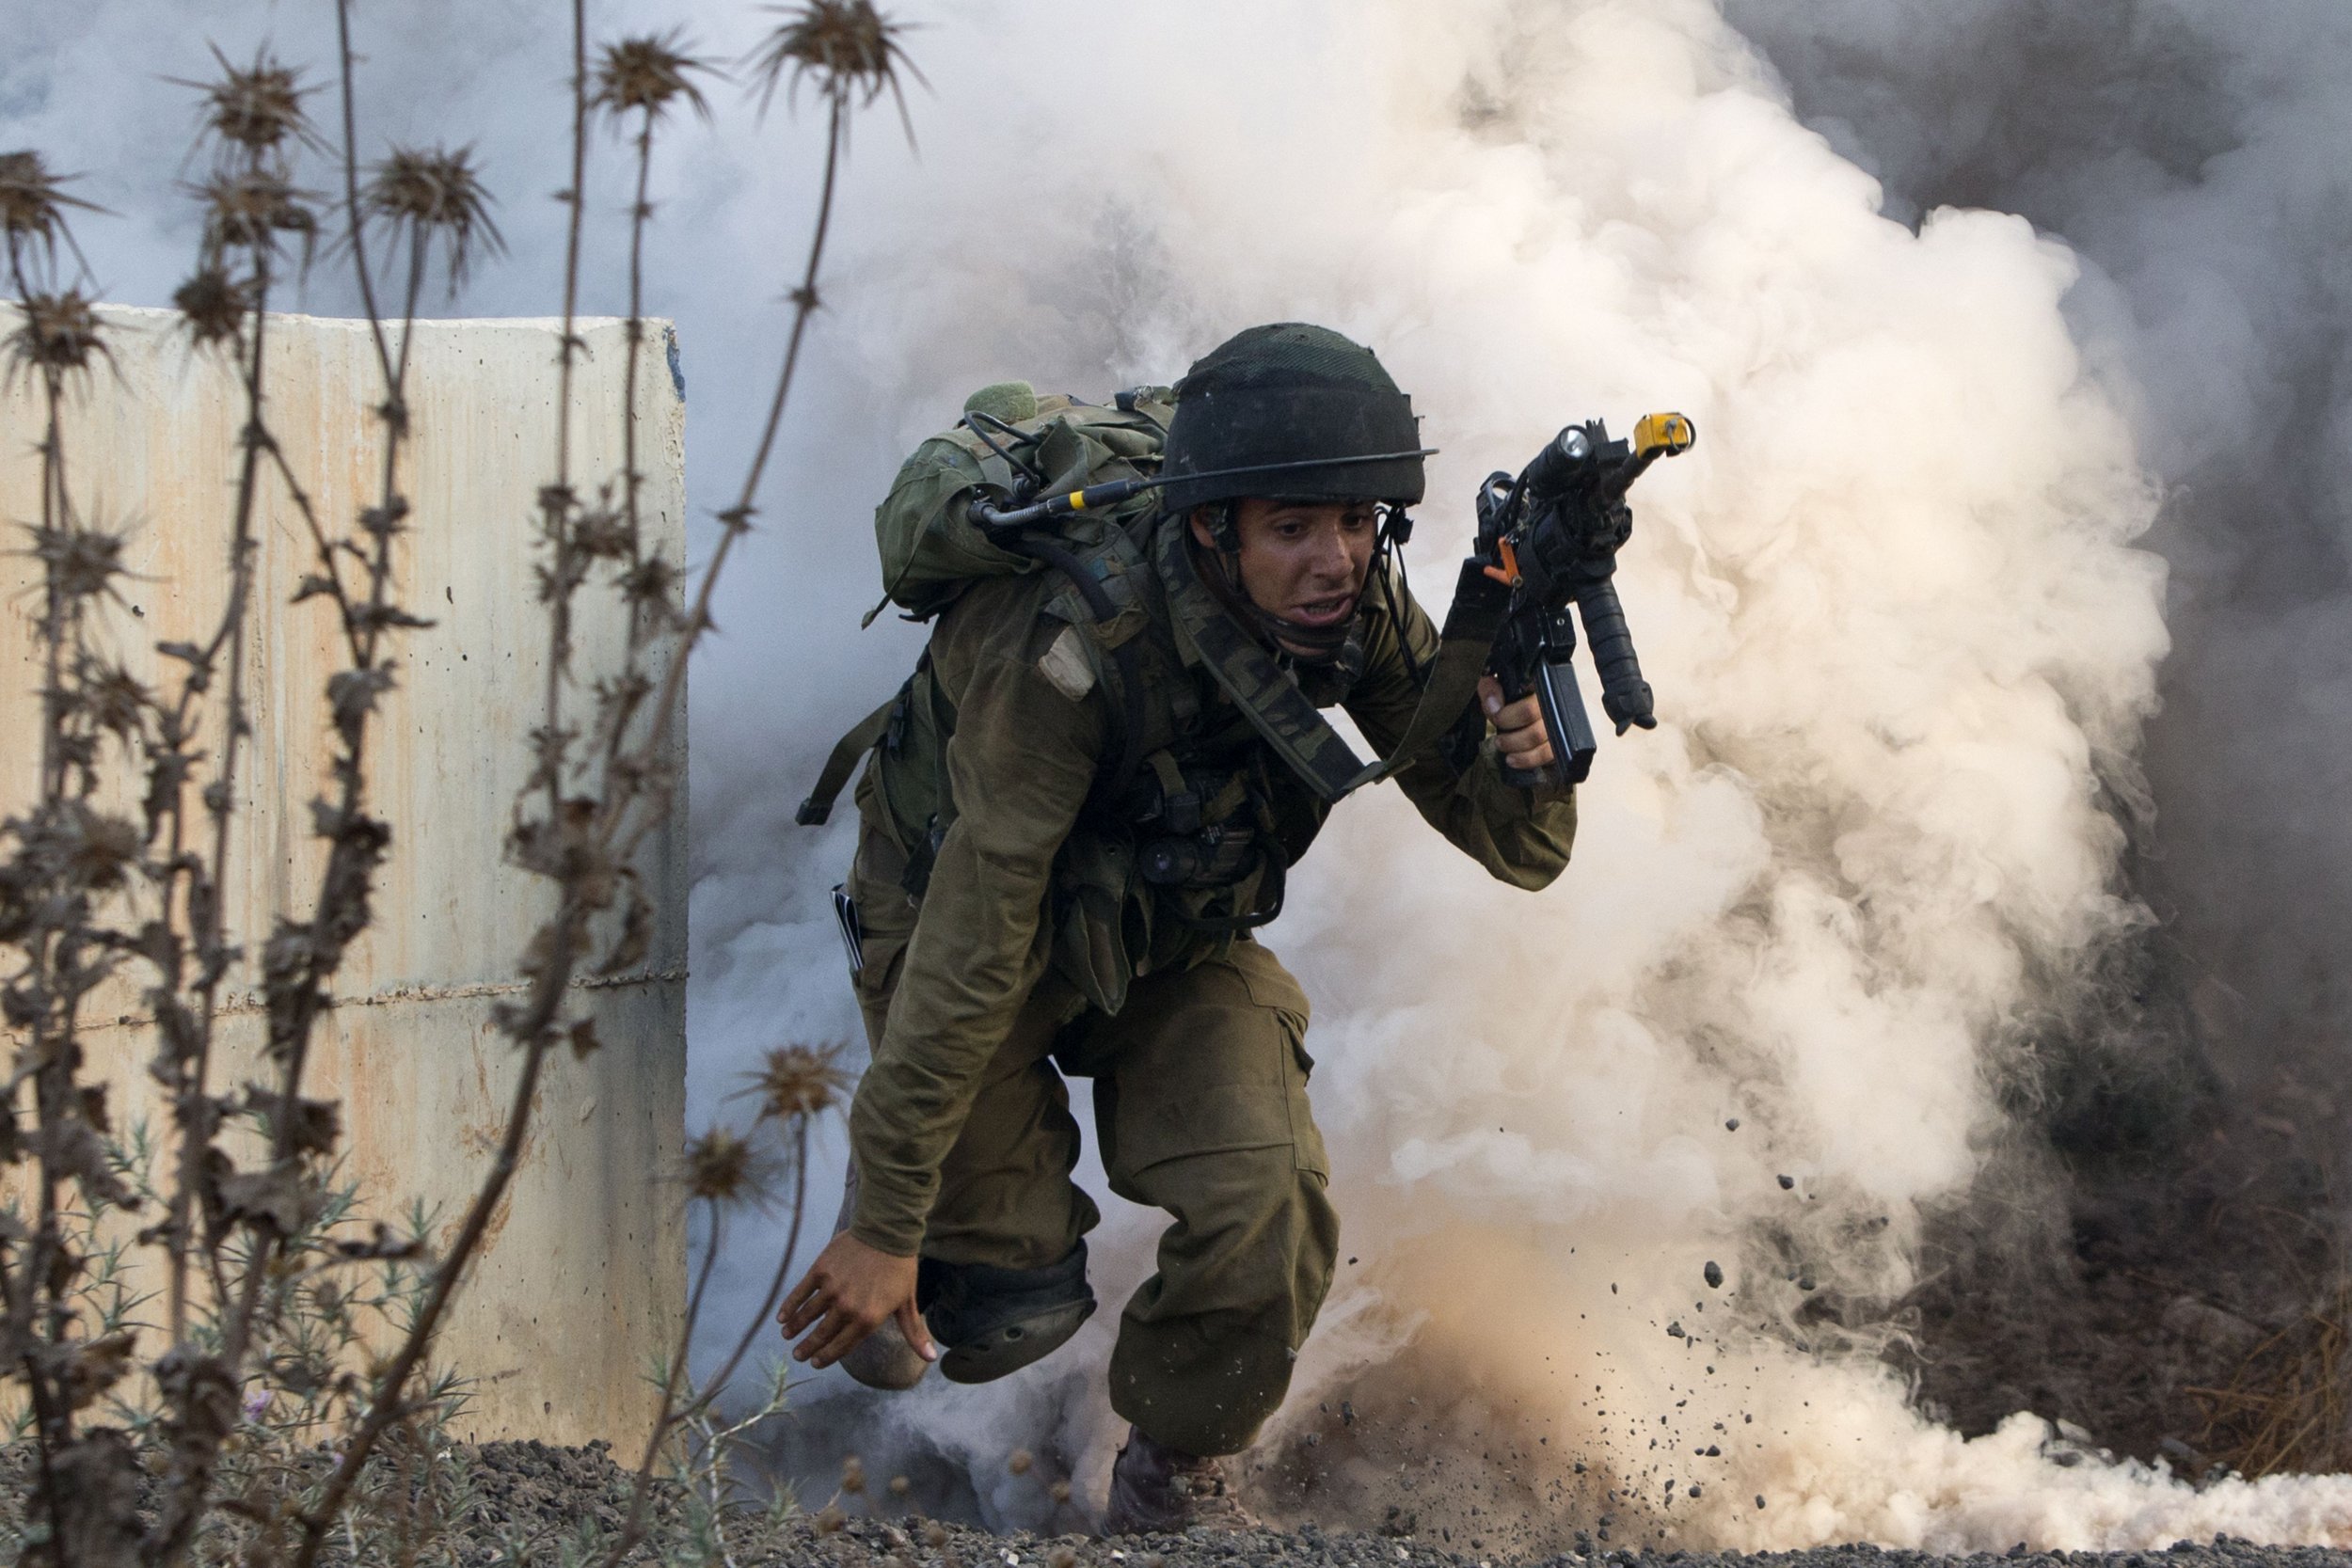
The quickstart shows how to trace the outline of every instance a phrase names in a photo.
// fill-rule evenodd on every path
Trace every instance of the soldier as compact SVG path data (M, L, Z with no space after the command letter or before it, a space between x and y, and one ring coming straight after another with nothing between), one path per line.
M1325 1150L1308 1101L1307 996L1251 930L1279 909L1284 873L1308 847L1336 794L1330 758L1355 759L1314 709L1340 705L1386 756L1415 716L1439 641L1388 550L1424 487L1417 416L1371 352L1326 329L1291 324L1245 330L1195 364L1176 390L1161 473L1171 481L1086 561L960 583L858 785L862 834L847 889L863 930L857 989L873 1052L850 1114L852 1177L836 1235L787 1296L778 1318L798 1359L886 1387L909 1387L934 1359L958 1382L1001 1377L1064 1343L1093 1309L1083 1239L1099 1212L1071 1179L1080 1145L1062 1074L1093 1078L1096 1130L1112 1191L1170 1213L1152 1275L1127 1300L1110 1365L1110 1402L1132 1428L1115 1465L1104 1527L1116 1532L1248 1523L1219 1461L1247 1448L1285 1395L1293 1363L1332 1280L1338 1232ZM1425 819L1499 879L1534 891L1565 865L1575 824L1570 789L1519 787L1502 770L1548 762L1551 748L1534 700L1506 705L1490 676L1438 738L1393 774ZM979 493L970 448L941 441L912 459L882 517L910 496Z

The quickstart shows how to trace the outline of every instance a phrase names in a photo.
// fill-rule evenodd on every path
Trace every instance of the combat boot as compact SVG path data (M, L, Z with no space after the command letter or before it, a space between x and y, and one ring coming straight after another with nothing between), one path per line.
M929 1327L944 1352L939 1365L944 1377L961 1384L979 1384L998 1379L1037 1361L1067 1341L1097 1308L1087 1276L1087 1250L1083 1240L1059 1262L1040 1269L1018 1270L923 1259L918 1270L917 1300Z
M1198 1526L1223 1531L1260 1528L1260 1522L1232 1495L1223 1461L1217 1458L1189 1455L1158 1443L1131 1425L1129 1440L1118 1454L1102 1527L1106 1534L1177 1533Z
M930 1365L909 1341L895 1317L887 1318L840 1359L839 1365L852 1379L865 1386L886 1391L904 1391L920 1383ZM842 1202L834 1231L835 1235L848 1228L854 1216L858 1189L857 1168L853 1159L850 1162Z

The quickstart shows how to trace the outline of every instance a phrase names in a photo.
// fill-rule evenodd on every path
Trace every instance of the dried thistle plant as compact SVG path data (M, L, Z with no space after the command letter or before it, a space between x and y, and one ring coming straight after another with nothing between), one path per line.
M77 603L114 596L114 584L125 570L121 557L126 541L122 532L68 522L25 526L31 541L27 553L41 564L48 592Z
M57 293L24 292L14 306L20 325L6 338L5 348L10 378L56 375L60 380L84 375L97 360L111 357L93 301L75 288Z
M374 919L373 880L390 840L368 796L372 725L394 681L397 635L427 624L398 602L409 343L425 272L437 260L453 288L503 245L472 152L396 148L360 178L348 0L338 0L342 237L377 347L386 454L371 503L336 529L319 515L269 425L271 303L287 269L310 263L325 214L295 166L324 145L305 115L313 87L265 51L199 84L198 263L173 297L186 339L230 369L244 399L238 483L226 517L224 610L199 641L162 645L168 675L151 688L90 636L123 574L124 531L81 515L59 411L67 386L107 356L105 323L62 265L86 267L68 217L93 208L32 151L0 155L0 235L18 315L4 352L44 396L40 515L26 528L41 575L42 731L38 800L0 827L0 942L18 962L0 980L0 1015L24 1042L0 1130L0 1163L30 1165L35 1204L23 1218L0 1214L0 1362L26 1391L55 1560L171 1564L222 1554L310 1568L335 1538L367 1559L412 1561L448 1496L418 1465L462 1388L427 1367L436 1337L516 1175L546 1053L597 1049L594 1022L571 1008L580 971L624 974L646 958L655 916L631 862L672 806L683 673L731 545L747 528L812 317L850 111L898 92L898 30L862 0L793 11L762 54L762 100L812 84L828 104L823 183L768 421L689 610L683 571L643 535L633 419L644 326L643 250L653 137L683 109L709 118L702 82L721 76L671 32L620 40L589 68L582 5L573 4L573 150L556 463L542 501L551 670L531 787L517 808L513 858L554 885L559 909L525 953L525 997L497 1016L524 1062L496 1154L441 1257L423 1256L424 1219L358 1234L354 1193L338 1183L340 1109L303 1092L312 1044L345 951ZM772 1051L745 1091L758 1105L748 1128L707 1130L688 1149L679 1189L707 1220L702 1258L616 1561L644 1536L644 1484L666 1443L695 1471L720 1541L727 1447L783 1402L783 1370L757 1412L723 1427L710 1413L782 1293L806 1213L808 1133L847 1092L834 1046ZM310 819L326 850L311 902L249 950L224 920L231 816L253 725L244 683L260 503L273 483L307 529L313 562L294 594L333 615L343 657L324 690L333 753ZM570 431L587 127L598 113L635 136L624 466L584 500L572 470ZM87 1080L78 1037L95 988L138 965L171 1125L121 1151L103 1087ZM792 1220L768 1298L703 1391L687 1383L686 1356L730 1215L788 1186ZM223 988L244 964L258 969L266 1043L259 1084L216 1085ZM628 613L620 666L579 676L571 668L570 603L581 592L609 593ZM137 1322L119 1262L131 1244L165 1252L160 1323ZM144 772L146 793L131 817L99 805L109 769ZM284 1457L325 1430L340 1446L324 1480ZM370 1311L400 1329L380 1355L357 1360ZM405 272L390 311L377 309L376 258ZM106 1228L133 1211L153 1221L130 1243ZM134 1369L154 1391L151 1405L125 1400ZM119 1415L129 1441L87 1418L103 1407ZM348 1282L352 1268L380 1270L376 1288ZM128 1506L146 1470L148 1517ZM379 1460L403 1481L368 1481Z
M0 1017L17 1044L0 1111L0 1152L18 1197L0 1225L0 1364L23 1402L40 1459L41 1550L61 1560L112 1560L135 1532L112 1513L135 1485L135 1458L120 1434L85 1418L127 1372L135 1342L115 1327L91 1337L75 1307L85 1298L102 1224L141 1203L106 1152L113 1123L105 1085L87 1079L81 1037L88 998L118 971L135 939L122 922L122 896L140 864L139 828L100 803L109 759L126 762L146 731L139 689L96 641L93 629L123 570L124 530L88 521L77 507L63 416L67 387L106 354L103 324L79 289L55 287L60 254L81 258L65 215L75 206L34 152L0 158L0 227L19 325L6 341L10 375L38 388L40 404L39 515L24 524L40 579L32 622L40 673L39 764L31 803L0 824L0 944L10 959L0 978Z
M66 220L67 209L101 212L94 204L66 194L63 187L76 177L53 174L39 151L27 150L0 154L0 243L4 243L10 277L21 299L35 292L35 281L55 285L60 250L73 257L84 272L87 270Z
M711 119L708 102L694 82L694 75L719 75L714 64L688 53L682 28L664 33L628 38L608 46L600 53L588 104L617 119L634 113L650 121L659 120L681 102L704 120Z
M838 1065L846 1047L838 1042L822 1047L790 1044L770 1050L763 1056L760 1068L745 1076L749 1083L741 1094L756 1099L758 1119L791 1125L821 1114L838 1104L850 1087L851 1075Z
M774 1165L755 1146L724 1126L717 1126L688 1141L682 1164L682 1180L690 1199L730 1207L759 1202L769 1194Z
M559 912L532 941L525 971L532 994L501 1020L526 1056L526 1077L553 1041L566 1037L562 990L590 958L591 924L617 902L620 927L597 970L608 974L641 958L654 915L629 867L641 844L670 811L676 783L670 743L691 651L710 624L710 598L735 541L747 530L818 299L817 291L851 110L898 88L898 29L866 2L820 1L792 13L760 56L763 106L781 79L789 90L811 79L828 102L823 180L775 390L737 503L722 515L723 535L683 614L675 605L680 571L644 544L633 421L644 330L643 238L653 211L647 196L652 143L667 110L681 102L703 112L691 77L709 69L687 55L675 34L630 39L605 50L590 72L582 7L574 4L573 160L555 470L540 494L541 597L549 614L549 672L542 719L532 738L538 763L516 806L513 858L557 883ZM831 1051L787 1046L771 1054L751 1089L761 1104L749 1135L713 1128L693 1141L688 1192L705 1217L702 1249L678 1341L661 1374L660 1409L638 1468L629 1514L605 1562L612 1568L643 1539L651 1477L668 1444L683 1438L688 1466L717 1473L727 1439L713 1434L705 1415L758 1338L783 1292L806 1215L808 1134L815 1117L837 1103L847 1085ZM636 194L630 212L628 354L623 386L623 471L586 503L570 466L569 404L588 120L599 110L616 120L635 115ZM766 1189L751 1176L760 1137L774 1138L792 1209L785 1245L764 1300L703 1389L689 1386L684 1369L730 1212ZM596 707L585 727L568 714L572 599L601 578L631 611L622 668L591 682ZM575 746L583 730L596 744Z
M469 146L453 150L396 148L373 168L360 198L367 215L384 224L392 252L406 251L410 258L413 293L435 243L438 241L444 271L453 292L464 283L478 259L504 254L503 239L489 214L492 200Z
M202 96L200 110L201 140L212 143L225 163L248 166L264 159L284 159L299 148L323 152L328 149L308 118L303 102L319 89L303 84L300 71L277 60L265 48L258 51L250 67L234 67L217 46L212 47L219 73L209 82L169 78L175 85L196 88Z
M199 264L199 269L173 293L173 307L180 312L182 327L198 347L215 347L241 342L246 319L253 309L253 290L217 266Z
M327 1285L305 1299L288 1296L289 1284L358 1260L415 1258L417 1245L380 1230L372 1242L309 1240L333 1209L326 1176L341 1134L336 1108L301 1093L312 1041L345 949L373 921L373 878L389 845L389 829L368 807L368 748L373 719L393 684L392 636L425 624L397 603L395 560L409 507L401 488L409 338L425 256L437 242L461 260L471 252L480 193L390 189L388 226L411 261L395 356L373 309L356 163L344 149L349 252L369 306L383 379L384 459L375 499L332 537L267 425L268 299L290 236L299 236L306 264L320 226L312 197L294 184L291 157L317 141L304 118L298 75L263 56L202 89L216 170L195 189L205 217L197 270L176 297L188 336L232 360L246 402L239 481L231 516L228 608L205 642L167 647L186 671L160 719L146 810L164 883L188 913L186 938L151 943L157 977L149 993L163 1042L151 1071L170 1094L179 1148L160 1238L170 1251L167 1317L171 1345L156 1374L166 1407L160 1426L171 1458L147 1548L164 1562L184 1556L214 1511L215 1480L231 1456L222 1401L260 1356L312 1393L326 1374L302 1346L318 1313L343 1313L350 1298ZM272 1083L226 1096L210 1085L221 983L243 952L220 921L235 769L250 724L243 684L256 505L263 479L274 474L308 530L316 565L294 597L326 599L334 612L346 661L325 684L332 752L328 788L310 812L327 851L308 915L281 917L259 954ZM426 1402L384 1409L372 1381L344 1373L334 1382L335 1422L363 1459L391 1430L409 1431L449 1393L445 1381L427 1380ZM319 1504L286 1487L259 1544L272 1557L313 1558L328 1528L351 1516L353 1477ZM452 1285L437 1270L413 1271L403 1295L404 1384L421 1372L434 1301ZM189 786L208 755L215 777L200 793L210 852L194 854ZM249 1127L264 1152L243 1169L217 1142L230 1125ZM225 678L216 744L204 751L201 699ZM190 1267L211 1284L201 1313ZM348 122L350 53L342 75Z
M298 189L286 175L264 167L221 172L191 189L202 207L203 222L199 271L219 266L223 258L235 251L261 252L274 259L281 254L281 235L300 238L304 263L308 262L320 230L314 193Z
M747 59L759 83L759 104L764 113L780 85L791 104L804 80L836 110L855 101L857 107L869 107L888 90L912 135L899 72L923 80L898 42L906 28L882 15L868 0L809 0L792 8L766 8L785 18Z

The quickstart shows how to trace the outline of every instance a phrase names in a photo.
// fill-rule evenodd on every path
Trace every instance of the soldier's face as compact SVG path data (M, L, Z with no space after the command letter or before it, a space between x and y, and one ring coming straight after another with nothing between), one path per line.
M1374 555L1378 527L1377 508L1371 502L1306 502L1250 498L1238 503L1239 574L1243 589L1259 608L1284 620L1320 628L1343 623L1355 613ZM1204 516L1196 514L1191 524L1198 541L1215 547Z

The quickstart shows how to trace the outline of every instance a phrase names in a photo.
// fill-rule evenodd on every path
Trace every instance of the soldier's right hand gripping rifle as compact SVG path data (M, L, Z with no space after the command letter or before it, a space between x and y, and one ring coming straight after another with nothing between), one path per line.
M1624 499L1632 483L1658 458L1686 451L1695 439L1692 422L1679 414L1651 414L1639 420L1631 442L1611 440L1602 420L1565 428L1517 477L1497 471L1482 485L1477 498L1479 531L1470 564L1511 591L1488 663L1509 703L1535 693L1552 744L1553 761L1534 770L1505 767L1505 777L1523 787L1581 783L1588 773L1597 746L1571 662L1577 640L1570 606L1581 616L1601 684L1604 709L1621 736L1629 727L1655 728L1651 688L1645 682L1613 582L1616 554L1630 533L1631 518Z

